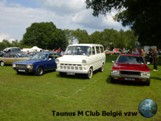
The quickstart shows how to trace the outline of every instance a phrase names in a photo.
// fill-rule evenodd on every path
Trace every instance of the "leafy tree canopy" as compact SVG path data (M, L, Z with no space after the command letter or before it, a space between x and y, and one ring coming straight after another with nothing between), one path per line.
M130 49L135 47L135 42L137 41L137 37L134 36L134 32L130 30L126 31L121 30L119 31L118 31L111 29L106 29L102 32L99 32L97 31L92 34L91 33L90 39L92 43L98 43L104 45L104 47L108 49L113 48L130 48Z
M45 49L58 49L60 47L61 49L65 49L67 45L67 43L64 32L60 29L57 29L55 25L51 22L43 22L39 23L34 23L29 27L26 29L26 32L23 37L22 43L25 45L33 46L37 46Z
M117 21L121 21L123 26L130 26L133 31L134 29L135 34L138 35L138 39L142 45L156 45L160 47L161 47L161 43L159 42L161 38L161 16L161 1L159 0L154 0L156 1L150 0L86 0L87 8L89 8L93 9L93 14L94 16L98 16L100 14L106 14L107 12L111 12L111 10L116 9L118 12L118 14L116 14L115 18Z
M68 41L75 39L76 39L80 42L78 43L90 43L90 38L86 30L79 30L81 29L74 30L70 30L66 29L68 30L64 30L66 37Z

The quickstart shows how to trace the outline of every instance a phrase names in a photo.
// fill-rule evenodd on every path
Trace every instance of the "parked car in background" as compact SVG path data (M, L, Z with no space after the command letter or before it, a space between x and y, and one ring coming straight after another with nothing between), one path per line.
M55 58L61 57L62 56L60 52L53 52Z
M8 47L3 50L5 53L20 53L21 49L18 47Z
M5 55L4 53L2 57L0 57L0 66L8 65L12 65L12 63L18 61L25 60L29 59L29 55L21 53L6 53Z
M105 63L105 55L103 46L99 44L72 44L74 45L69 45L66 50L63 56L56 59L57 67L57 71L59 72L60 76L69 75L81 74L85 74L89 79L92 78L93 72L94 71L100 69L100 71L103 71Z
M115 48L112 50L105 50L105 53L108 55L120 54L121 53L119 48Z
M55 57L54 53L48 52L42 52L38 53L33 56L28 60L21 61L15 62L12 64L13 69L17 71L16 72L19 74L20 73L33 73L38 76L41 75L43 75L46 71L55 70L56 68Z
M121 53L119 48L114 48L113 50L114 54L120 54Z
M113 55L114 53L114 52L109 50L105 50L105 53L108 55Z
M1 58L4 54L4 52L2 51L0 51L0 56Z
M147 85L150 85L150 70L146 63L145 62L144 58L140 55L130 54L120 54L117 59L115 63L113 65L111 75L111 82L115 82L116 80L119 81L132 81L143 82Z

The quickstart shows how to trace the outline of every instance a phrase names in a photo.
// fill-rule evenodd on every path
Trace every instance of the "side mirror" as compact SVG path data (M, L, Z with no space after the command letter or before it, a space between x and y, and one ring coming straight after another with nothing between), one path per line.
M48 61L49 59L49 61L53 59L49 58Z

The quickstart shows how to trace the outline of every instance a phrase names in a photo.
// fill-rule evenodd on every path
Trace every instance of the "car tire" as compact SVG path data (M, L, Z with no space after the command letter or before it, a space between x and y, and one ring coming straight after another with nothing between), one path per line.
M42 67L38 67L35 72L35 75L40 76L44 74L44 71Z
M150 86L150 80L148 80L145 82L146 86Z
M5 64L2 60L0 63L0 66L4 66Z
M59 74L62 78L63 77L67 74L63 72L59 72Z
M93 69L91 68L89 68L89 70L87 74L87 78L90 79L92 78L93 74Z

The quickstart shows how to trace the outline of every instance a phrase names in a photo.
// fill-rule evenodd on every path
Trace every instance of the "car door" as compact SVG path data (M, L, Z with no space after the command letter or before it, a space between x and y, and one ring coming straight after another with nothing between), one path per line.
M56 68L55 58L53 53L49 54L47 61L46 59L47 63L47 70L52 70Z
M101 66L101 55L100 46L96 46L96 60L95 61L96 65L96 69L100 68Z
M93 67L93 70L96 70L97 66L97 62L96 49L94 45L92 48L92 52L90 56L88 57L89 63L89 65Z
M15 54L8 54L3 57L3 62L4 60L5 64L12 64L12 61L13 63L16 59L16 58Z

